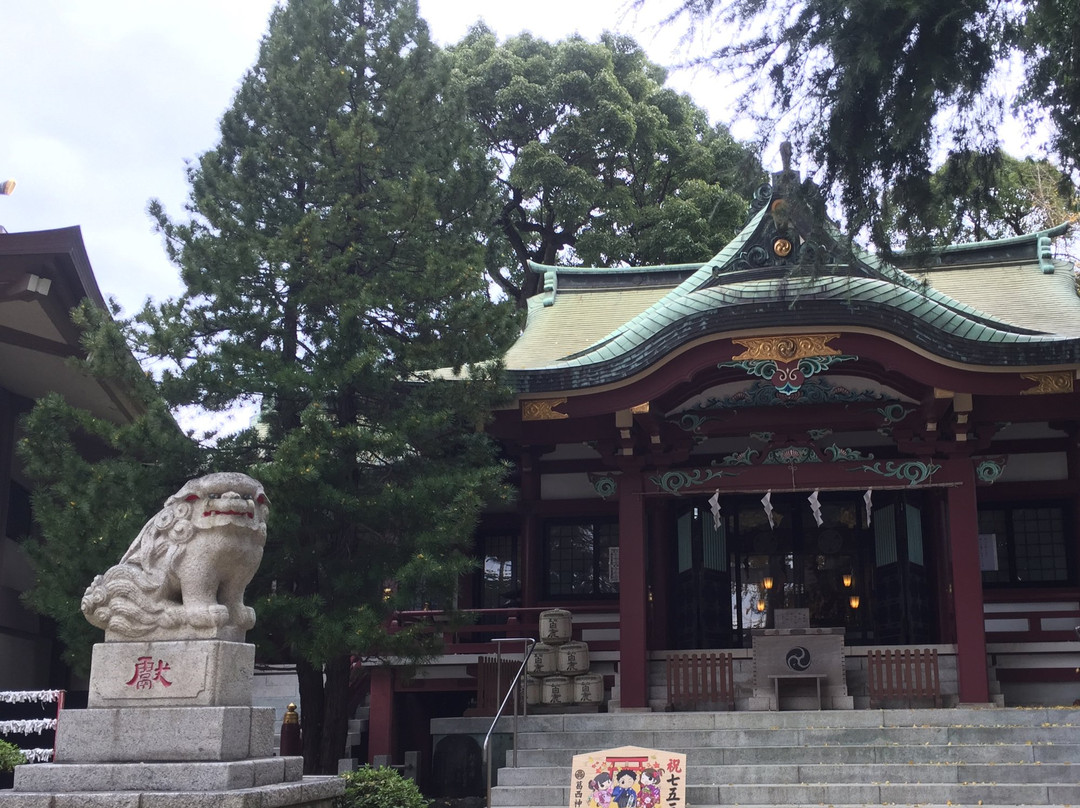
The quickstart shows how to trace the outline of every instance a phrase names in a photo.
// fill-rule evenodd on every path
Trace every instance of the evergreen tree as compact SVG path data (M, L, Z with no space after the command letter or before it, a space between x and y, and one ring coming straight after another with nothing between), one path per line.
M81 596L94 577L117 562L150 516L160 510L163 500L186 480L205 471L205 457L199 446L182 432L152 384L132 358L120 329L108 314L85 300L74 312L74 320L83 332L82 345L86 358L78 362L83 369L128 396L137 415L131 422L109 423L71 405L57 392L40 399L23 421L18 449L26 473L33 482L33 511L37 528L24 544L35 568L35 585L24 596L32 609L54 620L65 660L77 674L89 675L92 644L101 640L101 632L88 624L80 609Z
M162 370L157 390L171 408L194 404L214 412L257 402L263 415L255 426L206 447L209 454L170 473L232 468L263 481L272 505L265 559L248 593L260 619L252 635L263 661L294 662L299 672L307 771L334 772L344 747L355 659L419 658L435 649L435 637L420 630L387 633L388 616L398 608L451 607L454 585L472 563L466 555L480 507L501 494L503 469L481 427L502 393L492 359L502 354L513 335L512 308L491 303L483 279L484 245L475 223L489 221L493 171L449 83L449 61L431 42L414 0L298 0L274 11L258 57L221 122L220 143L189 168L190 199L184 220L170 218L157 202L150 205L186 289L180 297L142 310L129 332L139 354ZM147 477L145 488L158 488L144 520L177 485ZM46 536L75 535L74 517L46 527ZM51 494L56 503L68 496L85 510L90 500L60 487ZM136 484L124 457L115 488ZM81 538L90 539L89 526L109 517L87 511ZM80 595L92 575L66 586ZM128 543L139 529L125 521Z
M777 4L754 0L665 0L669 25L688 20L692 29L727 34L716 50L701 60L726 76L745 80L742 110L755 114L768 130L782 129L822 171L822 180L841 204L851 232L867 225L881 246L888 246L888 231L879 227L889 199L912 209L928 202L935 158L942 154L991 154L998 148L1000 125L1009 109L1021 110L1032 127L1047 132L1054 157L1068 174L1080 169L1080 5L1076 0L1024 0L1014 3L962 0L946 4L935 0L877 0L871 3L842 0L786 0ZM1005 79L1016 68L1023 72L1020 82ZM635 0L635 6L659 4L653 0Z
M502 167L499 177L502 204L492 221L487 268L491 278L520 306L539 289L540 276L529 270L529 261L545 264L564 262L598 266L679 263L705 260L724 246L744 222L751 192L764 178L759 162L723 126L710 126L705 112L665 85L666 74L629 38L606 34L595 44L575 36L553 45L524 33L500 45L490 31L479 25L454 49L456 73L469 107L489 150Z
M1077 196L1066 175L1047 160L1018 159L1000 150L986 152L963 151L952 153L931 177L928 200L917 209L897 208L897 230L926 233L934 244L940 246L957 243L1004 238L1051 228L1064 222L1076 220Z

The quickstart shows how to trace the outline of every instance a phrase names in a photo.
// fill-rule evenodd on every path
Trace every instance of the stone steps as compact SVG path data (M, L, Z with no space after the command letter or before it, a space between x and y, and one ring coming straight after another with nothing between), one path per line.
M500 768L491 804L503 808L562 808L570 803L571 758L576 754L623 746L639 746L687 754L686 802L696 808L737 804L760 806L853 806L890 804L900 806L1051 806L1080 804L1080 710L1069 708L1004 709L963 707L954 709L691 713L624 713L530 716L519 723L517 768Z

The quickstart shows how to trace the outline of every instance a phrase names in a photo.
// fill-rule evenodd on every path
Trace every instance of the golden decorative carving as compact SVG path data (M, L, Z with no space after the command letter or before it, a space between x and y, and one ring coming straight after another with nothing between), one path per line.
M567 399L564 397L555 399L525 400L520 403L522 421L534 421L557 420L569 418L567 414L554 410L559 406L566 403Z
M648 414L650 411L650 402L647 401L643 403L635 406L631 408L631 412L635 414Z
M782 363L794 362L807 357L841 355L840 351L827 345L829 341L838 338L840 334L816 334L812 335L778 336L755 338L732 339L733 343L744 346L746 350L741 354L733 357L732 361L755 360L770 360Z
M1035 395L1048 394L1071 393L1074 389L1074 375L1072 371L1026 374L1021 374L1022 378L1035 382L1035 386L1021 391L1021 395Z
M793 247L792 243L790 240L783 238L779 238L774 241L772 245L774 254L782 258L791 254Z

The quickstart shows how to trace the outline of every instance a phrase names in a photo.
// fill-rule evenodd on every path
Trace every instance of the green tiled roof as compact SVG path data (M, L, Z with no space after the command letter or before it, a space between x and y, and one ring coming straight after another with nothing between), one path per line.
M954 249L938 265L905 271L857 249L845 259L831 258L815 277L800 277L788 268L761 261L760 243L772 218L766 203L722 251L702 265L610 269L533 267L546 273L548 290L530 301L528 326L506 357L507 368L525 390L524 376L539 373L576 387L610 382L641 369L664 343L665 351L691 339L736 328L764 331L801 324L834 328L861 326L884 331L905 339L919 337L928 350L952 351L950 358L968 361L982 350L971 346L1026 346L1047 353L1047 362L1080 361L1080 307L1070 266L1048 275L1043 234ZM979 360L1007 365L1006 355ZM752 267L746 256L759 259Z

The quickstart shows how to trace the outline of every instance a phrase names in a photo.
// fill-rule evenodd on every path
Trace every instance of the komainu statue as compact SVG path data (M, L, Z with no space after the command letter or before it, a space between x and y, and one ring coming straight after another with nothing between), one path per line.
M147 522L118 564L94 579L82 599L81 608L90 623L106 630L105 641L218 639L243 643L245 632L255 624L255 612L243 603L243 592L255 573L263 556L269 503L259 482L243 473L215 473L190 481L165 501L163 509Z

